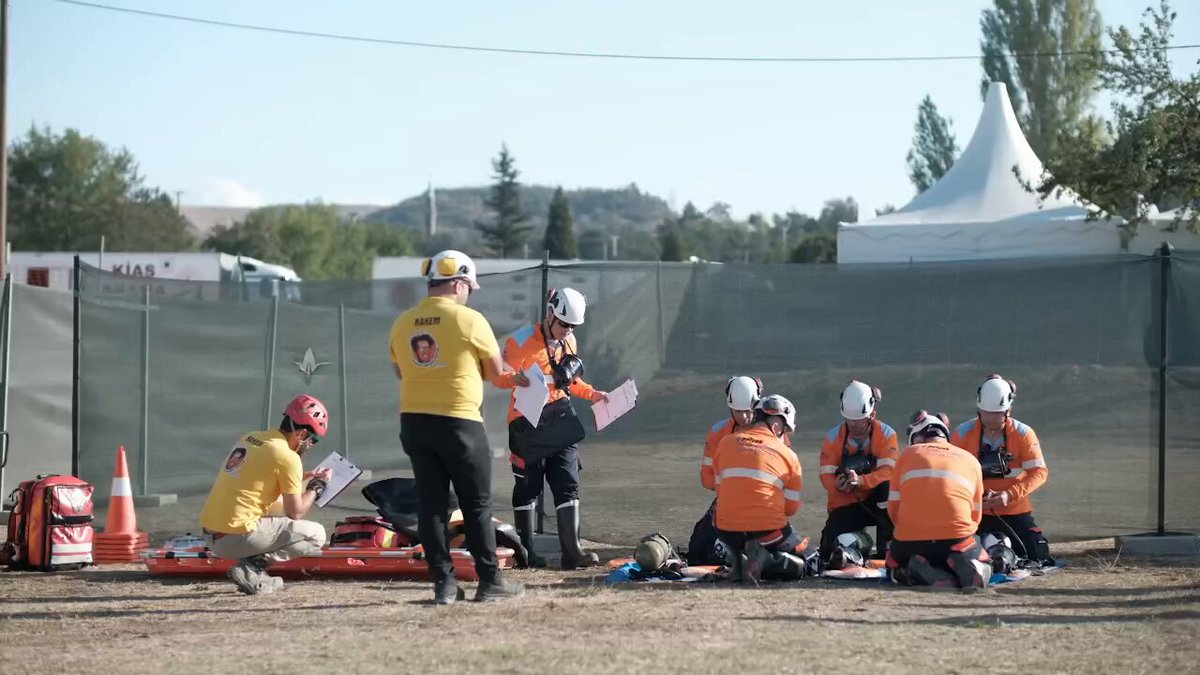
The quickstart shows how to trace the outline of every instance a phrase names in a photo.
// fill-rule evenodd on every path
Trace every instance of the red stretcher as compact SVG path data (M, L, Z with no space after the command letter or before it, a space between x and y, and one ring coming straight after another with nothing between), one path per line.
M402 548L326 547L318 554L272 564L269 568L270 573L287 578L315 577L320 578L372 577L428 579L430 574L420 545ZM143 558L151 576L181 578L201 578L222 577L238 561L216 557L210 551L154 549L143 553ZM469 551L462 549L450 549L456 578L466 581L477 581L478 577ZM512 568L515 551L511 549L497 547L496 553L500 569Z

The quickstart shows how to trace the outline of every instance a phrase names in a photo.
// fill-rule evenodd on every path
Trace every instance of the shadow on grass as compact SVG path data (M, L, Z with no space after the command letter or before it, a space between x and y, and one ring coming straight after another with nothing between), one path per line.
M320 611L354 609L390 605L390 602L370 602L372 603L335 604L296 606L245 607L213 609L197 608L173 609L138 609L75 611L57 611L34 612L5 615L5 621L25 621L47 619L97 618L110 618L114 617L131 618L160 616L209 614L236 615L246 612L275 613L286 611Z
M760 621L764 622L785 621L808 623L882 626L887 625L932 625L977 628L992 628L1008 624L1067 624L1121 623L1142 622L1158 620L1187 620L1200 618L1200 611L1184 610L1174 610L1165 612L1141 614L1089 615L1033 615L1025 614L913 619L877 621L863 619L791 615L740 617L745 621Z

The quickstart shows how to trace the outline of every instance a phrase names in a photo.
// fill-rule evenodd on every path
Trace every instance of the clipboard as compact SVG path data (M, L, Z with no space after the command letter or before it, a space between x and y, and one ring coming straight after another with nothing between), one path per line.
M326 468L331 469L332 475L325 490L316 502L317 506L323 508L339 495L362 474L363 470L355 465L335 451L319 464L314 471Z

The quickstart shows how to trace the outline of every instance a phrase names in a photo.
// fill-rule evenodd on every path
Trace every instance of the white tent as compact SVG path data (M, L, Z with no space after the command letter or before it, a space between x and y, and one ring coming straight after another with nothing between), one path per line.
M1186 225L1182 223L1177 230L1171 232L1168 228L1173 227L1175 218L1185 211L1185 206L1180 208L1160 213L1156 209L1152 209L1148 224L1143 225L1129 245L1129 253L1152 254L1158 250L1162 242L1169 242L1174 249L1182 251L1200 251L1200 236L1186 230Z
M838 263L933 261L1111 254L1119 252L1119 236L1114 221L1086 221L1086 206L1072 195L1038 201L1038 196L1026 190L1020 181L1036 182L1043 173L1043 166L1020 130L1003 83L991 83L974 136L952 167L939 181L899 210L861 223L840 223L838 235ZM1021 178L1013 173L1016 166Z

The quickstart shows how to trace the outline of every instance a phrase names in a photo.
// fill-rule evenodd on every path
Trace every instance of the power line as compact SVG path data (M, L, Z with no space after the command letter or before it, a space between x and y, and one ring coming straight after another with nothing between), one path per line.
M630 60L699 62L770 63L858 63L881 62L936 62L973 60L980 59L981 55L854 57L770 57L666 55L548 50L490 47L402 40L282 28L209 19L114 6L77 0L54 0L59 3L136 15L234 29L352 42L446 50L540 56ZM1118 53L1116 49L1045 52L1011 53L1006 55L1015 58L1046 57L1067 57ZM1200 49L1200 44L1168 45L1165 50Z

